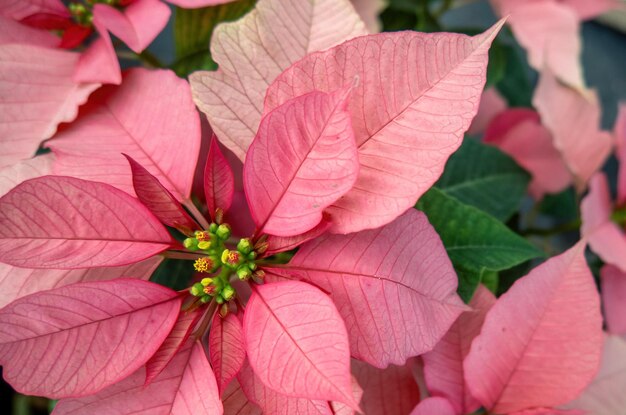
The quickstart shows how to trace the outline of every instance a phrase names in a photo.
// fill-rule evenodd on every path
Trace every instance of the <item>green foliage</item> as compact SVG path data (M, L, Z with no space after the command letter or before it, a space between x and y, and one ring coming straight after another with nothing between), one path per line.
M513 159L496 148L471 139L465 139L463 144L457 152L450 157L443 174L436 185L439 190L465 204L473 206L487 213L504 222L508 220L519 209L526 192L530 178L529 174L515 163Z
M443 191L433 187L421 198L416 206L420 210L424 211L441 238L451 260L459 274L459 291L466 299L471 296L482 276L489 271L494 272L507 269L531 259L543 256L543 252L538 249L526 240L512 231L494 217L472 206L463 203Z
M175 290L183 290L191 285L190 281L195 272L193 265L193 261L186 260L172 259L167 258L163 261L152 275L150 279L153 282L166 286Z
M506 63L505 74L495 85L498 90L505 98L510 106L515 107L532 107L532 93L533 89L529 77L529 66L521 50L509 45L500 45L501 53Z
M215 28L219 23L237 20L248 12L254 7L256 0L241 0L234 2L216 6L194 9L187 9L177 8L174 23L174 30L177 61L171 67L180 76L186 76L195 70L215 70L217 65L210 56L209 46L211 37Z

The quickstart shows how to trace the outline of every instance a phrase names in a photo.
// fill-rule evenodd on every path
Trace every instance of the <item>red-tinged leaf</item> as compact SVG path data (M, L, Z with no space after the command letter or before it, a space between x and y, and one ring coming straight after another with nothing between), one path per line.
M14 20L20 20L36 13L49 13L69 17L69 12L61 0L4 0L0 2L0 15L8 17Z
M123 83L120 87L105 87L98 95L99 101L75 122L47 144L57 156L55 173L108 183L133 194L131 171L125 158L121 153L127 154L148 170L170 192L181 202L189 198L200 145L200 127L199 116L192 102L188 85L185 81L175 76L173 72L164 70L133 69L125 73Z
M54 154L45 154L13 164L4 168L0 169L0 196L3 196L20 183L26 180L51 174L52 166L54 162Z
M440 397L430 397L425 399L416 406L410 414L413 415L456 415L453 407L451 403L444 398Z
M34 28L19 23L9 18L3 17L0 14L0 45L15 43L54 48L59 45L60 41L59 37L54 34L47 31Z
M260 0L252 11L238 21L219 25L214 32L211 41L211 56L219 65L218 71L193 73L190 77L195 100L200 110L205 113L221 142L242 160L257 131L262 116L265 93L271 82L284 70L299 59L312 52L326 49L353 37L366 34L365 27L348 0L316 0L289 2L278 0ZM352 84L352 78L347 83ZM333 89L341 88L343 84Z
M97 394L76 399L66 399L59 401L54 411L54 415L92 415L96 414L117 415L133 414L138 415L199 415L209 414L221 415L223 411L212 372L201 343L190 341L174 358L161 374L149 386L144 386L145 371L142 367L131 376Z
M65 269L118 266L131 264L150 257L168 248L172 242L172 238L160 222L137 200L125 193L106 184L59 176L45 176L23 182L0 199L0 261L14 266L34 268L61 268Z
M301 247L289 264L282 268L267 268L273 273L280 275L291 275L310 282L329 293L345 322L350 340L352 356L382 369L391 363L402 366L409 357L421 354L432 349L466 307L456 293L457 277L440 239L422 212L411 209L391 224L378 229L347 235L326 235L312 241Z
M464 363L465 378L471 394L492 413L507 413L540 407L553 407L567 402L577 396L592 379L598 369L602 344L602 319L600 311L599 296L592 276L584 257L585 244L581 242L561 255L552 258L537 267L526 276L520 279L500 298L487 314L481 333L474 340Z
M261 409L256 405L249 401L242 389L237 379L233 379L222 394L222 399L225 415L262 415Z
M129 156L125 155L131 168L132 174L133 187L139 199L160 221L166 225L177 229L186 235L190 235L196 230L200 229L198 224L189 215L169 191L160 183L158 179L151 174L142 166Z
M19 268L0 263L0 308L5 306L15 300L24 296L46 290L81 282L111 280L124 277L148 280L163 259L159 255L131 265L116 267L82 269L70 270L42 269Z
M62 39L59 47L67 49L72 49L81 45L85 39L91 35L93 31L92 27L75 24L71 24L63 33Z
M160 1L156 0L135 0L128 6L123 9L123 12L105 4L95 4L93 8L93 20L109 31L121 40L131 49L138 54L147 47L161 31L166 25L170 15L170 10L168 6Z
M494 145L515 159L517 163L531 173L532 179L528 190L536 200L540 200L546 193L557 193L566 189L573 181L572 175L565 164L559 152L554 146L550 132L541 124L538 114L533 110L521 108L514 108L506 111L497 116L489 126L484 137L485 142Z
M449 156L460 146L464 134L477 111L485 80L489 46L502 25L502 21L483 34L473 37L453 33L429 34L413 32L386 33L356 38L326 51L310 54L281 74L268 90L264 109L266 113L292 98L314 90L329 92L352 83L356 76L360 81L352 90L349 105L358 151L360 170L356 186L327 210L333 219L333 232L344 233L379 227L390 222L414 205L417 200L439 177Z
M247 304L243 325L245 336L246 349L250 363L256 375L268 387L285 395L327 401L338 401L347 403L354 408L359 408L352 395L350 372L350 356L348 340L344 324L332 301L318 289L306 283L291 281L264 285L256 287ZM240 383L246 389L240 377Z
M302 234L289 237L283 237L271 235L267 238L268 248L264 256L269 256L281 252L287 251L295 248L303 244L324 234L331 226L331 222L322 218L322 221L314 228Z
M80 283L37 293L21 298L0 310L0 359L5 380L21 393L57 398L92 394L128 376L144 364L157 349L166 337L174 324L181 304L181 299L176 292L153 283L130 279L119 279L111 281Z
M221 208L225 213L230 208L233 201L233 197L235 189L234 174L218 145L217 139L214 134L212 137L204 172L204 190L208 211L212 218L215 219L215 213L217 208Z
M187 341L192 332L203 313L196 309L195 311L189 312L181 311L175 324L168 336L164 341L159 348L146 364L146 369L145 384L147 385L153 382L158 375L162 373L167 366L175 357Z
M613 143L612 137L608 132L600 131L601 110L596 91L586 91L585 94L560 84L551 72L544 71L541 75L533 100L533 104L537 109L541 117L542 122L552 134L554 147L560 152L566 165L575 177L578 190L582 191L593 174L601 168L612 149Z
M330 407L333 411L333 415L353 415L356 413L354 409L347 405L341 402L330 402ZM360 402L363 396L364 391L359 384L354 376L352 376L352 390L355 402ZM358 413L362 413L363 409L362 407Z
M363 395L360 404L363 413L369 415L404 414L408 414L420 400L420 391L410 369L406 366L391 365L384 369L378 369L366 363L353 359L351 365L353 374L363 389Z
M614 128L614 132L616 148L616 156L619 162L618 185L617 203L620 205L626 205L626 104L621 104L619 108L618 117Z
M20 20L20 23L35 28L51 31L59 30L61 31L66 30L74 24L69 16L49 13L35 13Z
M622 271L618 268L611 265L605 265L601 270L602 301L607 329L609 333L626 336L626 272Z
M349 91L344 89L329 94L313 92L289 101L274 110L263 118L256 137L248 151L244 168L244 185L252 216L260 232L286 237L298 235L311 230L321 222L323 210L336 201L355 184L359 168L356 145L350 122L350 116L346 109Z
M266 386L258 377L254 372L247 360L238 375L237 379L245 395L252 403L257 405L261 410L263 414L282 415L290 415L294 414L303 415L334 415L327 401L319 400L311 400L306 398L296 397L291 397L280 393Z
M468 134L473 135L483 134L493 119L507 109L507 102L500 94L495 87L490 87L484 91L481 97L478 111L467 132Z
M626 273L626 257L623 252L626 252L626 236L621 228L611 220L612 209L612 205L609 187L606 175L603 173L598 173L589 181L589 192L582 201L580 206L582 223L581 230L582 236L587 239L592 250L605 262L616 266Z
M246 356L244 341L244 335L242 325L237 315L230 313L223 319L218 313L215 313L208 340L209 344L210 360L217 382L220 394L225 390L227 385L234 379L244 363Z
M0 152L0 168L34 156L41 142L51 137L60 123L73 121L77 114L78 106L85 102L90 93L100 85L94 84L79 84L74 82L72 77L77 64L79 55L75 53L24 44L9 44L0 46L0 71L3 75L0 81Z
M623 393L626 389L626 341L618 336L606 336L604 340L604 345L600 369L597 375L580 396L573 401L563 407L584 411L588 414L607 415L622 415L626 406L626 394Z
M122 81L121 71L115 49L109 34L107 30L96 21L93 26L99 36L89 46L81 55L74 76L74 81L79 82L95 82L103 84L108 84L119 85Z
M585 415L585 412L576 410L564 410L549 408L534 408L536 409L525 410L517 412L511 413L511 415Z
M423 355L425 381L431 395L444 397L453 405L456 414L472 413L482 406L471 394L467 388L463 371L463 361L469 352L472 340L479 334L486 314L496 301L495 296L485 287L480 285L476 291L469 305L473 309L462 314L432 351Z

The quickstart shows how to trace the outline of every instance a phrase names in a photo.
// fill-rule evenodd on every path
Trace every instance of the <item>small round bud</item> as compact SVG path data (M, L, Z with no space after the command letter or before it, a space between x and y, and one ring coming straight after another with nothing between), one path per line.
M247 280L252 276L252 272L248 267L244 265L239 267L236 272L239 279L243 281Z
M221 317L224 318L228 315L229 311L229 309L228 304L223 304L220 308L219 312Z
M203 278L200 283L201 283L203 287L205 287L213 284L213 278Z
M234 296L235 295L235 291L233 287L229 284L228 284L226 285L225 285L221 293L221 296L227 301L231 300Z
M206 231L196 231L194 234L195 238L199 241L210 241L210 233Z
M217 237L223 240L225 240L229 238L231 234L231 227L227 224L220 224L215 232L215 233Z
M195 296L198 296L202 294L203 293L204 287L203 285L199 283L195 283L190 289L190 293Z
M228 266L232 268L236 266L240 263L241 259L241 254L237 251L233 251L226 249L222 252L221 259L221 261L223 264Z
M202 303L206 303L211 302L209 301L213 298L210 296L206 295L202 297L201 296L200 300Z
M216 302L218 303L216 304L223 304L224 302L224 298L220 295L219 294L214 297Z
M203 258L198 258L194 263L194 267L196 271L201 272L210 272L213 270L214 266L214 262L208 257L201 257Z
M208 250L211 246L211 241L201 240L203 241L198 242L197 247L202 250Z
M237 245L237 250L243 254L246 255L253 251L253 246L249 238L243 238L242 240L241 238Z
M198 248L198 243L197 239L193 238L186 238L183 242L184 247L189 250L192 251L196 251Z
M249 260L253 260L256 259L257 255L258 254L254 251L250 252L247 256L247 257Z
M216 232L218 228L218 224L214 223L211 223L208 230L209 232L214 234Z

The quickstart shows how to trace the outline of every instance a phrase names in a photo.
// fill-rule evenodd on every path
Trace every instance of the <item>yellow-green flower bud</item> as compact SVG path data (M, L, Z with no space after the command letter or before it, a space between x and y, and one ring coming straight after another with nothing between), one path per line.
M184 247L189 250L192 251L196 251L198 248L198 243L197 239L193 238L186 238L183 242Z
M238 268L236 272L239 279L243 281L245 281L249 279L252 275L252 271L245 265L243 265Z
M198 283L195 283L190 289L190 293L195 296L199 296L199 295L203 294L204 287L202 284Z
M217 237L223 240L225 240L229 238L231 234L231 227L227 224L220 224L215 232L215 233Z
M241 238L237 245L237 250L243 254L246 255L253 251L253 246L249 238L243 238L242 240Z
M207 241L203 240L203 241L198 242L197 247L202 250L208 250L211 246L211 241Z
M203 278L200 283L201 283L202 286L205 287L212 284L214 280L212 279L214 278Z
M221 293L221 296L227 301L231 300L234 296L235 295L235 291L233 287L229 284L226 284Z
M214 297L216 302L218 303L216 304L223 304L224 302L224 298L220 295L219 294Z

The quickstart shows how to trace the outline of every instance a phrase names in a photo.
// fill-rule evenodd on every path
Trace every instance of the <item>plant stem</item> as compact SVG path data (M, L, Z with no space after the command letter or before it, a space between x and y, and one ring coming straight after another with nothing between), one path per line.
M190 199L188 199L182 203L187 208L194 218L200 225L205 230L209 228L209 223L204 216Z

